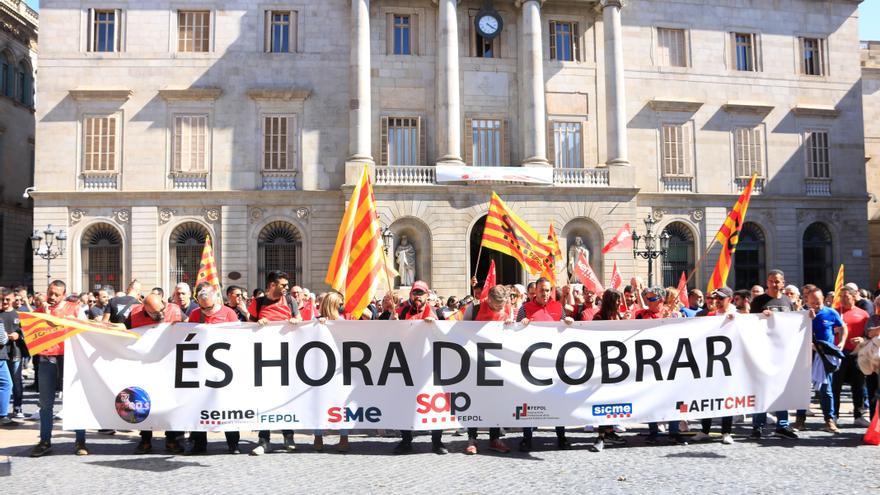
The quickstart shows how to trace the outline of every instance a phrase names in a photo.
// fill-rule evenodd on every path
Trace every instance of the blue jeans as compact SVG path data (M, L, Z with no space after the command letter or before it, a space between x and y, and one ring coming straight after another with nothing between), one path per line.
M51 442L53 423L55 396L59 378L59 373L63 368L63 356L55 356L55 362L50 361L49 357L37 356L36 359L40 361L39 372L39 396L40 418L40 442ZM75 430L75 441L78 443L85 443L85 430Z
M672 421L668 423L668 433L671 435L676 435L680 433L680 421ZM649 436L654 437L658 436L659 430L658 423L654 422L648 423L649 429Z
M16 360L11 360L7 361L12 379L12 401L14 410L19 411L21 410L23 401L23 391L22 374L23 364L21 359Z
M9 405L12 392L12 378L7 365L7 360L3 359L0 359L0 418L5 418L9 413Z
M777 418L777 428L787 428L789 425L788 415L788 411L777 411L775 414ZM758 413L753 416L753 428L758 429L762 429L766 425L767 413Z

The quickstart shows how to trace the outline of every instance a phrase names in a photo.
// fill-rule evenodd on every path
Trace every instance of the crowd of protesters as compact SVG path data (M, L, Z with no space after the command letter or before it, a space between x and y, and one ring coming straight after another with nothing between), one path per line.
M812 321L814 351L823 355L834 354L840 357L840 367L813 386L823 415L822 431L837 434L843 385L850 387L853 404L853 426L866 427L880 396L877 374L864 375L857 361L860 347L880 334L880 298L847 283L836 296L810 284L800 287L786 284L782 270L770 270L765 285L734 291L724 286L708 294L692 288L683 298L675 287L645 287L637 276L621 290L609 289L597 294L576 283L555 288L545 277L526 285L496 285L485 291L473 278L471 295L443 298L422 281L415 281L404 298L394 290L370 303L360 320L455 320L496 321L524 326L534 321L557 321L569 324L575 321L679 318L760 313L771 319L776 312L806 311ZM122 293L105 288L90 293L68 294L65 282L52 281L45 292L30 293L22 287L0 289L0 428L21 425L24 388L23 369L34 368L34 383L39 399L40 442L30 451L35 458L50 452L56 398L61 392L64 352L63 342L31 357L25 345L17 312L46 312L57 316L124 324L131 329L163 322L190 322L209 324L232 322L299 322L353 319L344 310L344 296L334 291L317 294L291 283L288 274L275 270L266 276L265 287L249 291L233 284L220 293L216 287L204 284L194 287L179 282L169 295L159 286L146 291L136 279ZM661 430L665 429L672 444L709 440L713 419L702 419L699 431L692 435L682 435L689 425L684 421L648 425L647 443L659 443ZM164 447L169 454L204 454L209 449L206 432L189 433L165 431ZM789 411L775 411L775 436L795 440L806 427L806 410L796 411L794 424L789 424ZM598 426L592 449L626 443L622 424ZM502 428L489 428L489 450L506 454L512 449L502 440L506 433ZM273 450L268 431L260 431L251 455L262 455ZM733 444L732 424L744 418L721 417L721 444ZM753 414L751 439L764 437L768 413ZM393 453L404 454L412 451L413 431L403 431ZM152 431L142 431L134 453L152 454ZM433 453L447 454L442 429L431 431ZM523 428L518 447L521 452L532 451L533 428ZM239 454L240 432L225 432L228 454ZM468 428L466 454L478 453L477 428ZM75 431L75 454L87 455L85 430ZM281 430L284 451L296 451L293 430ZM556 426L557 448L571 449L564 426ZM336 448L340 453L349 451L348 435L342 432ZM315 431L313 449L324 451L323 432Z

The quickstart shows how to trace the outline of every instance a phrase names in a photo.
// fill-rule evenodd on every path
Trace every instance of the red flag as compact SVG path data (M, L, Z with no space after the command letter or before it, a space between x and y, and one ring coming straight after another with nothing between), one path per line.
M615 261L613 265L613 269L611 277L611 287L616 290L622 285L622 277L618 270L617 266Z
M488 298L489 290L496 285L496 271L494 259L490 261L489 270L484 283L480 296L480 301L481 303Z
M584 286L584 288L598 294L604 292L604 288L582 252L581 253L577 260L575 268L576 276Z
M679 299L683 306L688 307L689 305L688 295L687 280L686 273L682 271L678 286L679 295Z
M602 254L605 254L610 251L619 248L633 248L632 239L632 230L627 222L608 243L602 248Z

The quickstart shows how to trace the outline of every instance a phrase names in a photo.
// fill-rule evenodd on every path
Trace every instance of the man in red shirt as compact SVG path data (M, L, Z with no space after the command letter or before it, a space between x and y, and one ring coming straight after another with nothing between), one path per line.
M131 329L163 323L177 323L183 321L184 317L180 308L177 304L167 304L160 295L152 293L145 298L143 303L133 307L126 322L126 326ZM165 431L165 450L174 454L182 454L183 450L178 439L182 432L176 431ZM135 454L152 454L152 447L151 443L153 432L144 430L140 432L141 439L136 448Z
M41 457L51 451L51 443L56 389L63 373L64 341L43 351L33 358L39 362L38 377L40 428L40 441L30 452L30 457ZM47 307L35 309L35 312L49 313L54 316L72 319L77 319L80 313L79 302L66 302L66 284L60 280L54 280L49 284L46 294ZM75 430L75 455L88 455L85 443L85 430Z
M860 427L867 427L871 423L864 417L865 399L865 376L858 367L856 347L859 342L858 338L863 336L866 323L871 315L856 306L856 291L849 287L843 287L841 291L841 315L846 326L846 333L847 337L842 347L844 357L838 371L832 375L832 382L833 404L837 404L838 415L840 410L840 396L844 383L850 384L852 394L854 421L854 425ZM841 342L836 342L839 346Z
M264 325L270 322L284 321L294 323L302 321L299 315L298 304L288 292L289 282L288 274L277 270L269 272L266 277L266 288L263 296L252 299L248 309L252 321ZM258 434L258 445L252 450L251 455L261 455L271 451L270 436L270 430L261 430ZM293 430L282 430L285 450L292 452L296 449Z
M634 318L637 319L660 319L664 317L663 312L663 303L665 299L666 293L665 289L658 287L653 287L646 290L644 294L644 300L647 308L636 311Z

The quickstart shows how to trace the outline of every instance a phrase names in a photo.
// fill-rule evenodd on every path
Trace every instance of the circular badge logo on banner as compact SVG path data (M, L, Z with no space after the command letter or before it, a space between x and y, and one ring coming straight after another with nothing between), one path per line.
M145 390L139 387L129 387L118 393L115 400L116 411L120 418L129 423L133 424L142 422L148 417L151 407L150 397Z

